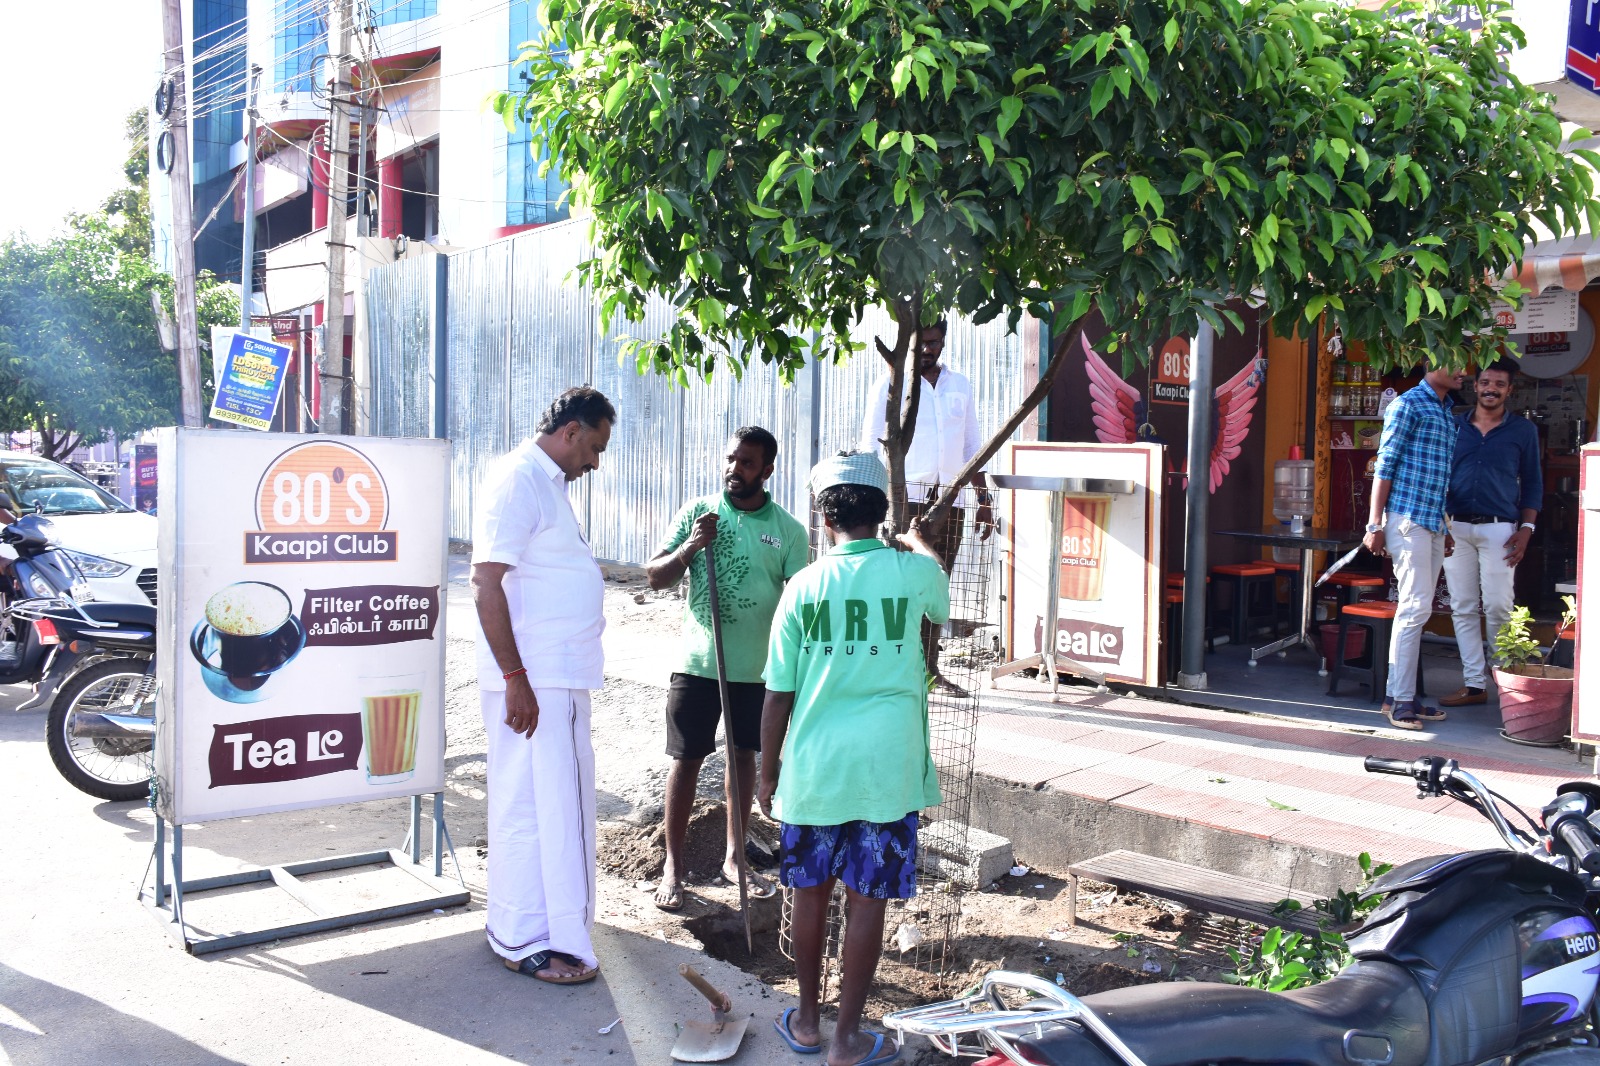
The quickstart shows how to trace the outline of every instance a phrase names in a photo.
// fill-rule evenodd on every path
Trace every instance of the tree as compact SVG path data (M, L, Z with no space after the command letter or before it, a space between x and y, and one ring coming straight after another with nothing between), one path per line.
M939 503L943 507L1040 399L1095 308L1131 361L1166 333L1239 324L1223 303L1232 295L1258 298L1280 332L1324 315L1383 363L1465 363L1501 336L1485 327L1494 281L1514 264L1536 216L1558 232L1593 214L1590 171L1560 150L1561 132L1546 100L1501 70L1499 52L1521 42L1501 0L1471 0L1485 25L1476 36L1431 20L1422 5L1401 0L1382 14L1305 0L544 0L545 33L525 48L529 87L495 101L508 126L524 120L591 216L597 256L579 268L601 299L602 316L641 320L648 294L667 296L679 312L666 336L636 342L637 363L683 379L758 355L791 373L809 357L842 359L852 352L848 326L871 303L893 312L897 336L876 346L892 367L887 440L898 524L904 507L902 458L918 400L918 378L906 372L916 330L947 309L987 319L1031 313L1050 322L1057 344L1043 381Z
M129 254L148 259L151 253L153 227L149 204L149 156L148 111L141 107L130 112L125 121L125 134L130 146L123 170L128 183L113 193L104 201L102 208L113 224L119 246Z
M63 458L81 444L99 442L110 432L121 436L176 421L179 400L175 358L162 349L152 307L152 291L171 309L173 279L154 270L147 258L126 252L118 226L104 215L74 217L65 233L38 244L17 236L0 245L0 430L37 432L47 458ZM209 326L237 321L238 301L231 289L211 281L201 285L201 335L209 335Z

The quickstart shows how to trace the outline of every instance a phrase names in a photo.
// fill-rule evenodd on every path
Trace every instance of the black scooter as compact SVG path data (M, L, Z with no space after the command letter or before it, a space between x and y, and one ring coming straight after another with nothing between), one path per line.
M1491 791L1452 760L1427 756L1412 762L1367 757L1367 771L1415 778L1420 797L1449 796L1472 807L1494 824L1506 847L1417 860L1389 872L1368 890L1383 901L1347 939L1354 961L1329 982L1280 994L1224 984L1186 983L1143 985L1079 998L1031 974L993 971L972 996L887 1015L884 1024L902 1034L922 1034L948 1055L988 1056L979 1066L1185 1066L1274 1063L1322 1066L1462 1066L1493 1062L1513 1066L1596 1066L1600 1061L1595 992L1600 981L1600 877L1600 784L1591 781L1563 784L1538 823L1507 802L1529 828L1511 824Z
M107 800L135 800L147 796L154 740L154 661L156 610L151 605L96 602L85 578L70 554L60 548L53 524L35 513L21 518L0 529L0 539L18 554L0 583L0 685L33 684L33 694L18 710L48 707L46 745L59 772L78 789Z

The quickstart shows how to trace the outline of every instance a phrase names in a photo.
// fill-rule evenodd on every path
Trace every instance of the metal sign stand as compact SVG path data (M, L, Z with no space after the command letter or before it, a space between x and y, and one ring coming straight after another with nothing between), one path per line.
M166 882L167 821L156 815L152 863L155 875L153 892L148 892L141 881L139 900L166 925L168 932L192 954L200 955L466 904L470 898L443 818L443 792L433 794L433 871L429 875L421 865L421 795L411 796L410 833L402 849L389 849L271 866L186 882L183 876L183 825L171 825L171 883ZM271 881L315 916L305 921L261 929L212 934L195 931L183 916L184 898L198 893ZM314 886L298 879L308 874L388 863L412 876L431 891L425 898L363 910L341 910L320 899ZM443 851L447 846L457 870L457 884L442 878Z

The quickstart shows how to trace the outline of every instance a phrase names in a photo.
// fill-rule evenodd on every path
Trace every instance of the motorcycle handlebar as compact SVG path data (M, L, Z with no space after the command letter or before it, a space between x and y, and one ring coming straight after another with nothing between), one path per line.
M1373 756L1369 756L1364 759L1364 768L1367 772L1409 777L1414 776L1413 764L1407 761Z
M1566 845L1583 870L1591 874L1600 874L1600 848L1596 847L1594 838L1580 818L1562 818L1555 827L1555 832Z

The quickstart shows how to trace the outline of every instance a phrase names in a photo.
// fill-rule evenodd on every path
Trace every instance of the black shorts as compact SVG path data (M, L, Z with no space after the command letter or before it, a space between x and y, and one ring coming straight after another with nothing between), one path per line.
M718 725L723 716L717 679L675 672L671 675L666 712L667 738L666 753L673 758L703 758L715 752ZM729 689L732 714L734 745L741 750L756 751L760 750L760 724L765 692L765 684L729 682Z

